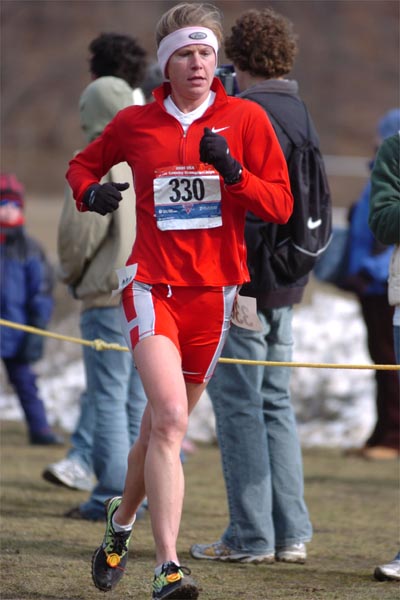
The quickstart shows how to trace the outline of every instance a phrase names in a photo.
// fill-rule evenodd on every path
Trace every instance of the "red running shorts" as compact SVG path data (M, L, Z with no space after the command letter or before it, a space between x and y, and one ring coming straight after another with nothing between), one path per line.
M170 339L176 346L181 356L183 373L185 381L195 383L207 382L211 378L219 358L229 330L232 310L238 286L214 287L171 286L163 284L149 285L135 280L122 291L122 329L128 346L132 351L140 341L149 336L162 335Z

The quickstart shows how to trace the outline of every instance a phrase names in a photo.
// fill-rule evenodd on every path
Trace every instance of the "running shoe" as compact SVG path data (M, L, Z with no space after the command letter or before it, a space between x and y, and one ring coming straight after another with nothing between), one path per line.
M85 511L82 507L82 505L78 505L73 507L65 512L63 516L69 519L80 520L84 520L92 522L106 522L106 516L103 510L95 513L89 513Z
M65 458L57 462L51 464L43 471L42 476L48 482L58 485L63 485L69 488L84 491L91 491L94 486L94 481L93 474L82 466L79 462L69 458Z
M198 599L199 591L193 579L189 577L191 570L183 566L179 566L171 561L162 565L161 573L158 575L154 575L152 600L181 599Z
M297 543L285 547L277 548L276 555L276 560L283 562L304 564L306 562L307 554L306 547L304 543Z
M45 446L49 445L53 445L60 446L65 445L65 441L63 437L57 433L50 431L38 432L31 432L29 437L31 445L43 445Z
M400 551L391 562L375 567L374 576L376 580L382 581L389 580L396 581L400 581Z
M273 552L265 554L253 554L234 550L225 545L221 540L210 544L194 544L190 549L191 554L194 558L218 561L250 563L271 563L275 562L275 556Z
M102 591L109 591L113 590L122 577L124 573L128 557L128 547L132 531L124 532L115 532L112 522L112 518L114 514L121 502L122 498L118 496L110 499L105 503L106 509L106 529L102 545L95 551L92 560L92 576L95 586Z

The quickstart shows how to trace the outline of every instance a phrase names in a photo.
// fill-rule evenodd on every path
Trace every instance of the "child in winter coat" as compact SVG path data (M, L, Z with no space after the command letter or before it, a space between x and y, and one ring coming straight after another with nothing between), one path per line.
M52 313L54 302L52 294L53 282L52 270L40 245L26 233L23 207L24 197L24 188L14 174L0 174L0 275L1 279L0 308L1 318L12 322L41 328L45 328L49 321ZM42 357L44 337L28 333L21 330L3 326L0 331L0 354L10 383L18 397L28 426L30 443L37 445L62 445L64 440L49 427L44 404L38 393L36 375L30 365Z

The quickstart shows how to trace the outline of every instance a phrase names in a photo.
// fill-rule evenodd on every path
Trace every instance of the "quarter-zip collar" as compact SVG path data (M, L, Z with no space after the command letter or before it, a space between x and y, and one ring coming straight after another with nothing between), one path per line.
M228 103L228 96L222 84L219 79L215 77L212 83L211 88L216 94L215 100L212 106L216 108L223 105ZM163 111L165 111L164 102L167 97L171 94L171 86L169 82L164 82L163 84L154 90L153 95L156 101ZM210 107L206 112L211 108Z

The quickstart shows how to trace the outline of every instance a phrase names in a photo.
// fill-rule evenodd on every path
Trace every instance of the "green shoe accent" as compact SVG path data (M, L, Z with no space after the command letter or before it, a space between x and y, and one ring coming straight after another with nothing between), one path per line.
M112 517L122 501L122 497L115 497L106 501L106 529L102 544L95 552L92 559L92 576L95 586L102 591L111 591L117 584L123 576L128 557L128 548L132 530L125 532L115 532L112 523Z
M160 574L154 576L153 585L153 589L152 600L179 599L198 599L199 591L193 579L187 576L192 572L187 567L176 565L173 561L162 564L162 569Z

